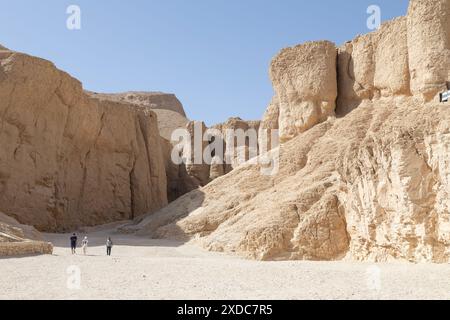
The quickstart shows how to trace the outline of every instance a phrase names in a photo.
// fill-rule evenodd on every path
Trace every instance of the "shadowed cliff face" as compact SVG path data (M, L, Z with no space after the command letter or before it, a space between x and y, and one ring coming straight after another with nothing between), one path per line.
M156 117L154 113L146 109L122 103L115 103L89 97L83 92L81 84L65 73L58 70L49 62L23 54L2 50L0 56L0 209L20 222L47 231L63 231L86 225L92 225L131 218L160 209L167 204L165 171Z
M258 161L250 161L198 191L186 195L155 214L142 219L131 229L140 234L154 237L193 240L210 250L232 253L255 259L287 259L332 260L345 258L359 260L385 261L392 260L447 262L450 258L449 158L450 105L435 102L439 92L447 87L450 55L448 49L450 10L448 0L430 1L412 0L407 17L399 18L385 24L376 32L361 36L337 49L329 42L310 43L283 50L273 61L270 71L276 94L261 124L262 129L280 129L282 144L279 149L279 171L271 176L261 176Z

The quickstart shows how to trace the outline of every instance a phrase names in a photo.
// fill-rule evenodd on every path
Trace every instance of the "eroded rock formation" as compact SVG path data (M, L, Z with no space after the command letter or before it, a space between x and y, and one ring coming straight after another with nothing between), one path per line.
M0 50L0 209L22 223L32 225L44 231L61 231L83 226L88 226L136 217L145 213L156 211L167 204L166 177L156 116L152 111L133 105L89 97L83 92L81 83L56 68L51 62L7 50Z
M158 122L158 126L161 137L169 141L171 140L172 134L176 129L185 128L189 122L182 104L174 94L169 94L157 92L134 92L110 94L86 92L92 97L110 101L137 105L143 109L151 109L157 116Z
M385 24L376 32L358 38L337 49L329 42L310 43L281 51L272 64L271 74L276 94L261 124L261 129L279 130L283 144L270 152L279 155L279 170L272 175L261 175L259 161L250 161L203 188L189 193L153 215L141 219L129 228L140 234L160 238L173 238L195 241L210 250L237 254L254 259L292 259L329 260L344 259L386 261L394 259L418 262L448 262L450 258L450 182L448 178L450 169L449 148L450 117L449 104L439 104L435 100L439 92L446 89L449 79L449 33L450 9L448 0L412 0L407 17L399 18Z
M279 110L279 119L280 141L284 142L309 129L315 125L326 120L330 116L334 115L336 105L337 89L336 69L337 49L333 43L326 41L320 42L311 42L292 48L283 49L273 60L270 69L270 74L276 94L276 98Z
M0 212L0 257L11 256L17 256L35 254L52 254L53 250L53 247L51 243L43 242L40 233L32 227L23 225L19 223L12 218Z
M183 106L176 96L173 94L164 93L160 92L130 92L110 94L106 93L102 93L86 92L91 96L100 98L112 101L129 103L134 104L154 110L164 110L171 111L177 113L186 118L186 114Z

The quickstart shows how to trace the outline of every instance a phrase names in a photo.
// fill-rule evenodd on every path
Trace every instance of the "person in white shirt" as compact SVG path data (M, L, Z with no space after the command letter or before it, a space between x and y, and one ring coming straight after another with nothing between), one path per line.
M83 254L86 255L87 253L88 241L89 243L88 238L89 237L85 236L82 242L82 246Z

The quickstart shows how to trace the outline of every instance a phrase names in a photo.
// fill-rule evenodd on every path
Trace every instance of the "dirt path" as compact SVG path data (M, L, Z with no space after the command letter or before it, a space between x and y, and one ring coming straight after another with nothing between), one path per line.
M336 262L255 262L203 251L197 247L174 242L150 240L131 236L113 235L115 244L112 257L107 257L104 245L108 232L102 231L90 235L90 247L87 256L78 255L72 256L68 247L68 235L46 235L55 245L54 255L20 258L0 259L0 299L439 299L450 299L450 265L379 264ZM78 289L76 274L80 272L80 286Z

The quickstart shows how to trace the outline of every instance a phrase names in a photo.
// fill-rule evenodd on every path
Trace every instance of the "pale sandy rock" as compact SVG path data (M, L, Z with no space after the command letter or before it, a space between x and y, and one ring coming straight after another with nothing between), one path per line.
M46 254L51 255L53 252L53 245L47 242L29 241L22 241L20 242L0 242L0 257L12 257L30 255Z
M267 260L292 259L325 260L347 259L380 262L394 260L443 263L450 261L450 151L450 119L449 104L423 103L432 99L448 85L449 0L426 1L412 0L407 18L396 19L383 25L380 30L357 38L341 47L338 54L336 83L336 49L330 42L315 42L284 50L272 61L271 72L276 95L260 127L279 128L283 144L270 152L279 156L279 170L272 175L262 175L258 158L250 161L204 187L185 195L157 213L138 220L129 228L144 236L194 241L210 250L236 254L249 258ZM337 119L333 116L336 86L339 90ZM320 112L323 101L330 107L329 112Z
M190 148L183 150L183 154L186 171L188 176L193 179L194 182L197 187L204 186L210 182L209 173L210 175L210 168L209 164L205 163L203 155L205 151L209 144L209 142L204 140L204 136L206 132L207 128L203 122L196 121L192 121L187 124L186 128L189 133L190 138L191 142Z
M448 177L448 136L450 117L447 107L436 105L423 106L412 98L382 100L374 104L367 102L342 119L328 121L315 127L280 147L280 171L274 176L261 175L257 164L247 163L199 190L189 193L154 215L144 218L136 227L140 234L157 238L194 239L210 250L237 254L253 259L292 259L333 260L345 258L360 260L383 261L394 260L445 262L450 259L450 224L448 196L450 189Z
M408 37L409 63L411 71L411 88L413 93L422 95L426 101L434 99L439 92L448 89L446 85L450 80L450 2L447 0L411 0L408 12Z
M221 138L224 143L223 147L224 153L224 173L226 174L243 163L258 155L258 138L260 123L260 121L246 121L237 117L228 119L225 123L220 124L213 127L221 132Z
M271 138L274 136L278 136L279 124L279 106L278 97L274 96L271 102L265 112L262 120L260 124L258 136L258 142L261 153L269 151L278 146L278 143Z
M358 99L358 103L367 99L373 99L375 94L374 89L375 63L374 48L376 46L374 33L370 33L370 34L359 36L339 49L338 70L339 99L348 97Z
M165 139L170 141L174 131L181 128L185 128L189 121L186 116L184 109L180 101L172 94L149 92L130 92L126 93L110 94L87 92L90 96L114 102L121 102L134 104L144 108L148 108L154 112L157 116L160 135Z
M345 44L339 49L338 64L338 83L339 91L337 111L338 115L344 115L354 109L364 100L373 100L382 97L390 97L396 95L410 95L407 31L406 17L401 17L385 23L376 31L363 36L359 36L354 40Z
M142 108L152 110L157 116L159 132L162 138L161 145L163 151L165 168L167 179L167 196L169 201L173 201L188 192L193 190L199 186L195 179L191 178L187 173L184 165L180 166L173 163L171 156L175 142L172 141L172 137L175 131L179 129L185 129L190 122L186 117L183 107L177 98L171 94L144 92L133 92L114 94L106 94L87 92L91 96L114 102L122 102L131 103Z
M210 179L213 180L214 180L226 174L225 170L226 170L223 160L221 157L216 156L212 158L212 160L210 168Z
M178 129L185 129L189 122L187 118L174 111L160 109L156 109L152 111L154 111L157 115L159 131L161 136L167 140L171 141L174 131Z
M123 102L135 104L152 109L157 110L166 110L175 112L182 116L186 118L186 114L182 104L174 94L171 94L159 92L135 92L117 93L113 94L109 93L101 93L87 92L92 96L119 102Z
M383 24L378 32L374 33L374 37L376 42L376 48L374 48L375 74L374 72L374 89L383 97L388 97L396 95L410 95L410 80L408 54L407 31L407 23L406 18L402 17Z
M160 209L167 204L165 172L156 115L149 110L132 105L91 98L83 92L81 83L55 68L50 62L15 52L1 51L0 59L0 210L22 223L35 226L40 230L51 231L69 230L83 225L88 226L131 218Z
M334 116L337 93L336 64L337 50L333 43L326 41L310 42L291 48L284 49L273 59L270 69L270 74L279 103L279 118L280 140L284 142L309 129L315 125L326 120L330 116Z

